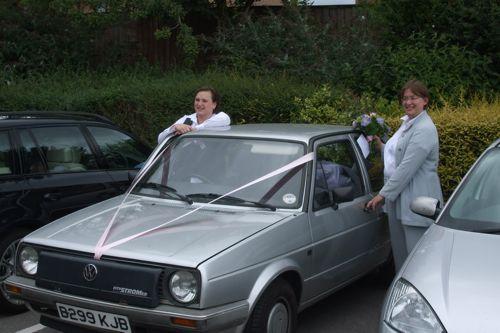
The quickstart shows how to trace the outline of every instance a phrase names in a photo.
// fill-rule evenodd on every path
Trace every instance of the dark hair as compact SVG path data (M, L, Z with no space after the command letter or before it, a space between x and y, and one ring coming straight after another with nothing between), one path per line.
M210 92L212 97L212 101L216 103L216 106L214 110L214 113L218 113L219 111L219 106L221 101L221 97L217 91L213 88L209 86L205 86L198 88L195 93L195 97L199 92L206 91Z
M422 98L427 98L428 102L430 99L430 97L428 89L425 84L420 81L413 79L409 81L405 83L405 84L402 88L399 94L399 101L402 102L403 97L406 90L410 90L416 95Z

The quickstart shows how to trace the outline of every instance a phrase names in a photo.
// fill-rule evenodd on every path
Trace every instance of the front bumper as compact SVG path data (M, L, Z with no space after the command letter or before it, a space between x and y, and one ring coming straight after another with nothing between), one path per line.
M247 301L240 301L208 309L195 309L183 308L162 304L155 308L150 309L114 303L56 292L37 287L34 280L18 276L11 276L4 283L20 289L20 294L11 293L12 297L19 297L29 304L30 308L44 316L55 320L59 320L56 308L56 302L94 310L127 316L133 329L159 330L181 332L241 332L249 314L249 306ZM172 323L172 318L179 318L191 320L196 322L197 328L183 327Z

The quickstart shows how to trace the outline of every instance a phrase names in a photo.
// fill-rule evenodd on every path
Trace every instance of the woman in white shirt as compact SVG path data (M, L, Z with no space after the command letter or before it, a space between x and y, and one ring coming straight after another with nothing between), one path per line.
M160 133L158 137L158 143L161 143L170 133L183 134L198 129L213 127L230 126L230 118L226 113L217 111L217 108L220 102L220 96L212 87L201 87L195 92L194 107L195 113L189 115L185 115L179 119L172 125Z
M392 248L396 269L400 269L406 258L428 227L432 224L432 220L413 213L410 209L410 203L419 196L426 196L438 199L443 203L441 188L437 170L439 158L439 143L437 129L425 109L429 102L429 92L423 83L414 79L406 83L401 90L399 98L405 112L405 116L401 118L404 122L398 130L384 146L377 138L383 151L385 184L378 194L367 205L367 209L376 209L385 202L388 217Z

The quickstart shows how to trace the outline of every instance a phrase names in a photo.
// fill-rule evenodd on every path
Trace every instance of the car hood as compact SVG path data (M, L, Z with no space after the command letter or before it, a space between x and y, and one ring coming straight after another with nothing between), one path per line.
M434 224L423 238L401 275L416 287L433 308L448 332L496 332L500 326L500 320L498 316L498 309L500 305L500 261L498 255L500 251L500 235L483 234L450 229L439 226Z
M104 256L114 257L190 267L195 267L212 256L292 214L290 211L273 211L243 207L210 205L152 232L119 245L104 252ZM51 223L25 237L24 242L88 253L94 253L96 245L124 197L119 196L76 212ZM197 208L199 204L190 206L182 202L162 200L135 196L130 196L117 215L105 244L109 244L113 242L161 225Z

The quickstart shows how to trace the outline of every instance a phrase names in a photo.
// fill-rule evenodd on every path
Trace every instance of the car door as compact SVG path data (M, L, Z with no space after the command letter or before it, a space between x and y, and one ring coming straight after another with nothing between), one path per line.
M129 135L116 129L102 126L87 126L88 133L103 158L103 162L108 173L114 182L117 193L122 193L126 190L137 173L151 152L150 148L144 145Z
M116 194L112 185L112 180L106 171L100 169L96 156L82 133L80 126L76 125L64 125L59 126L48 126L19 129L18 133L20 142L22 146L23 172L30 188L29 197L34 209L45 212L47 221L51 221L77 210L106 199Z
M347 135L338 135L318 140L314 143L315 159L313 165L313 169L310 206L308 211L313 241L313 290L312 294L318 295L331 289L355 277L376 265L376 259L372 257L373 250L378 247L384 234L382 224L379 220L378 212L369 212L364 210L364 206L371 198L364 164L360 164L361 156L352 139Z

